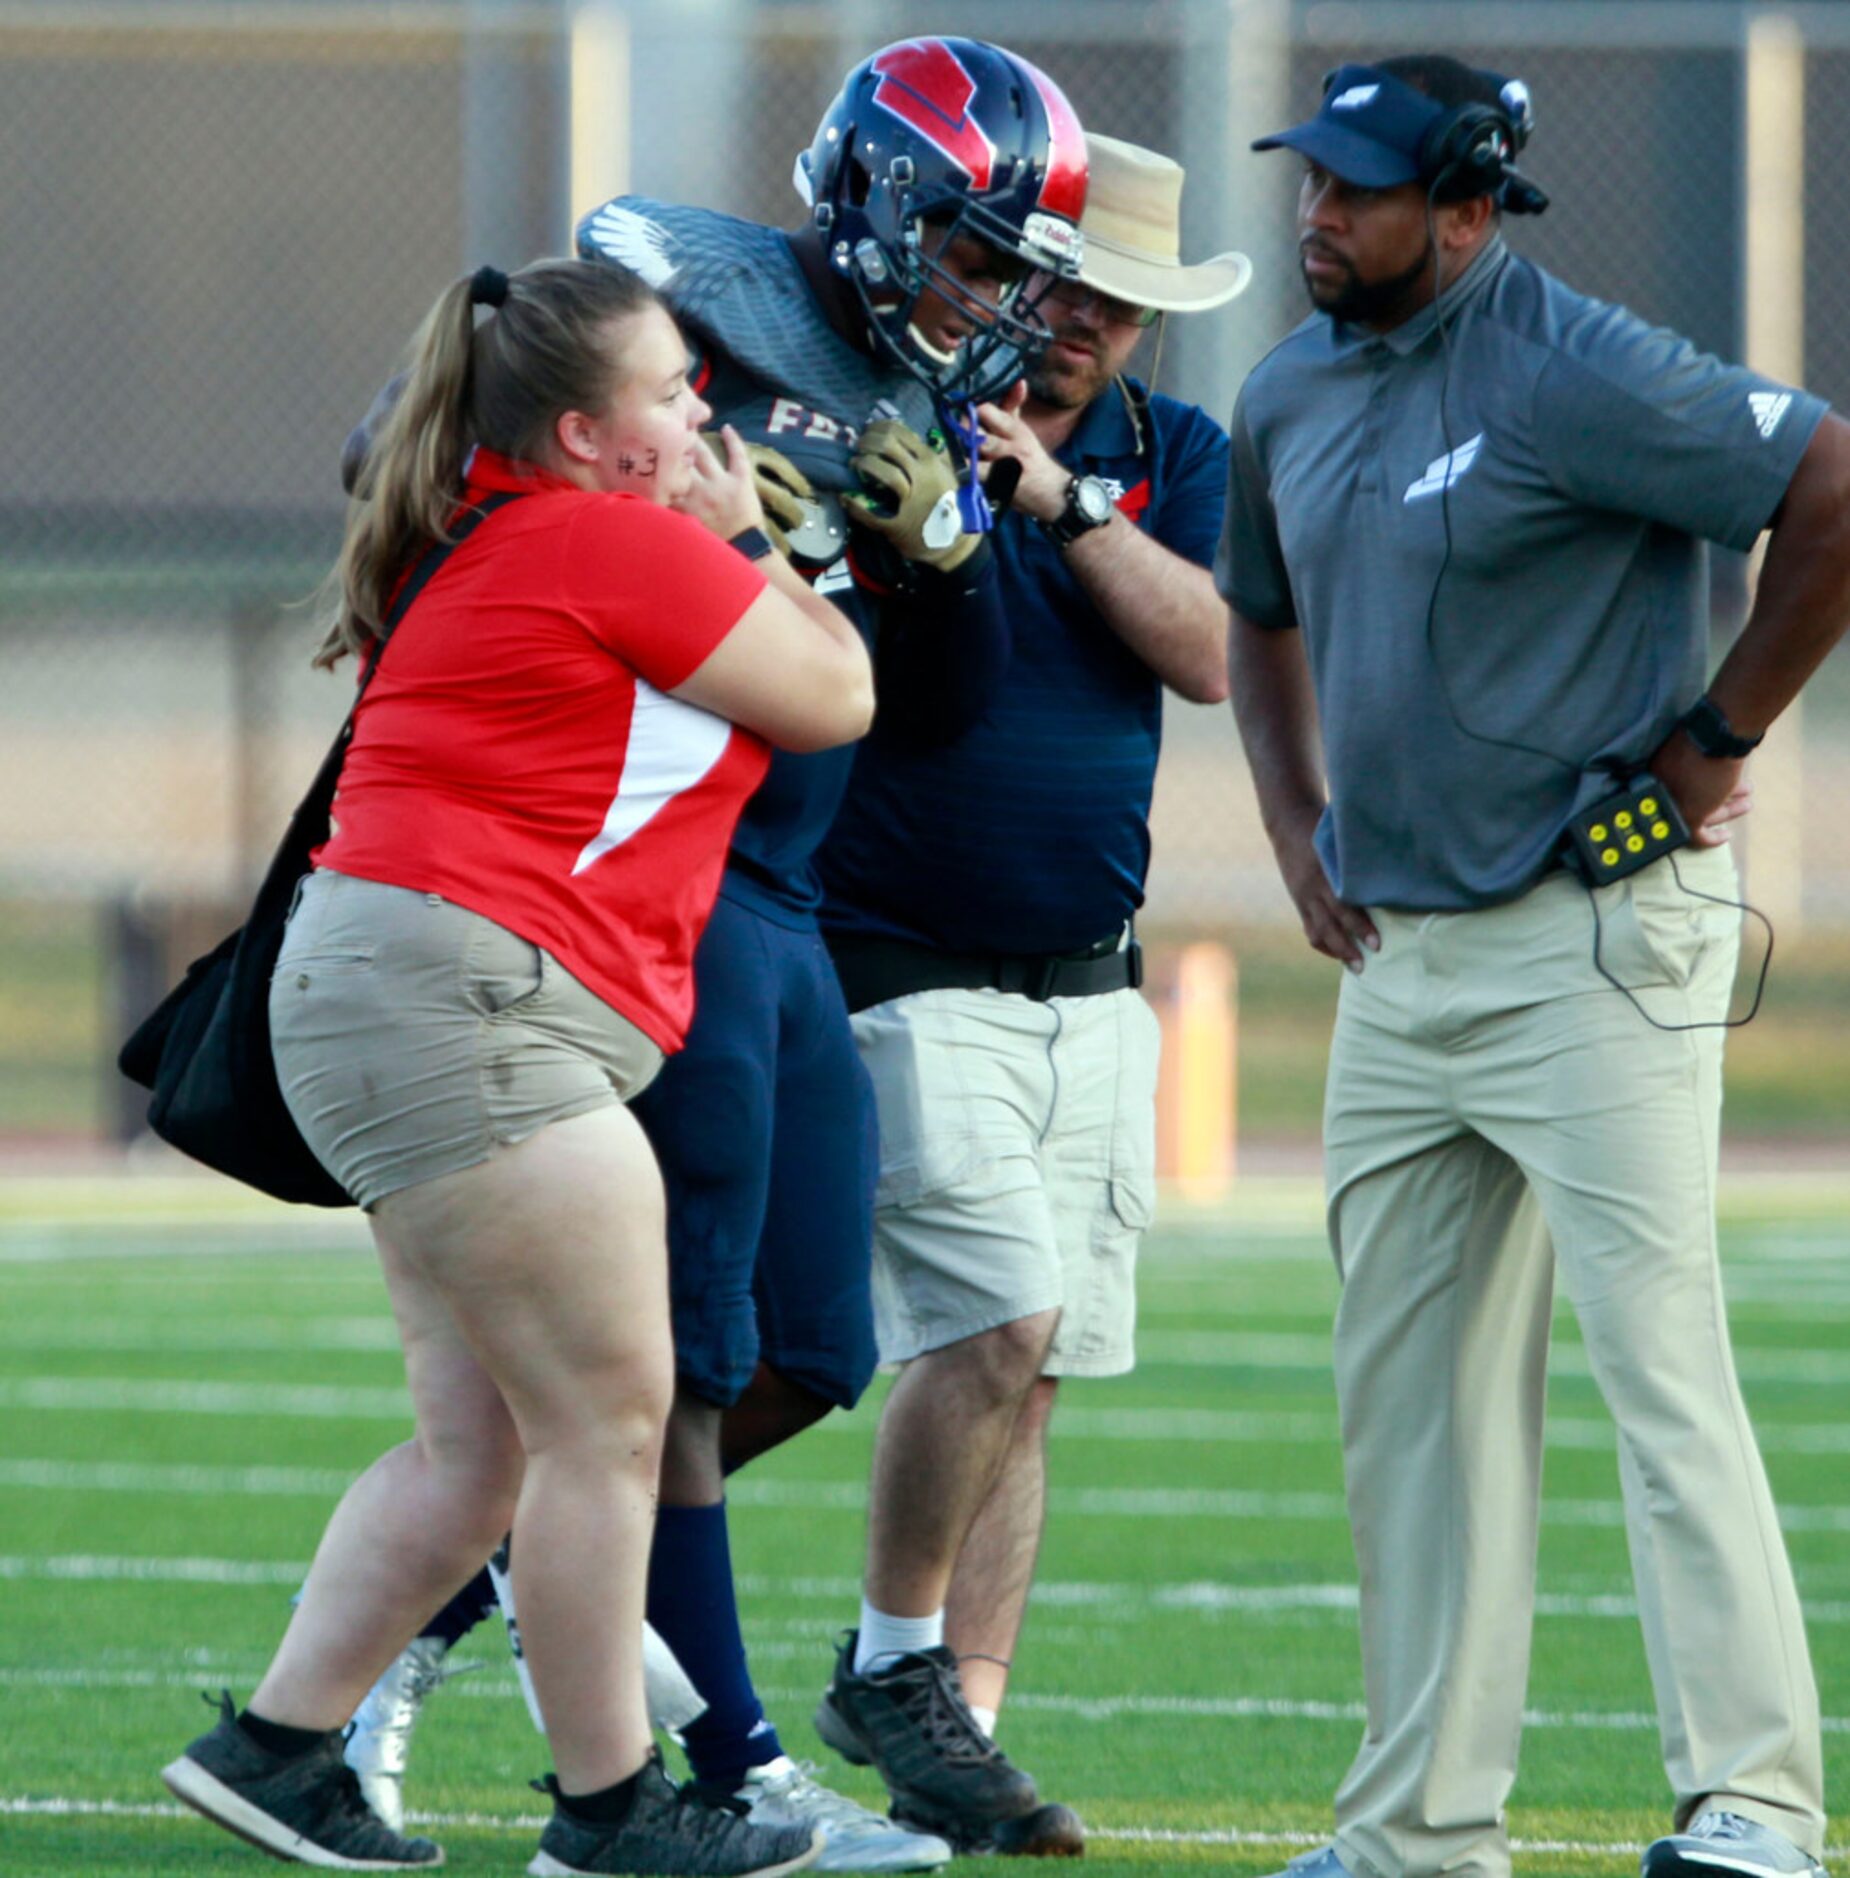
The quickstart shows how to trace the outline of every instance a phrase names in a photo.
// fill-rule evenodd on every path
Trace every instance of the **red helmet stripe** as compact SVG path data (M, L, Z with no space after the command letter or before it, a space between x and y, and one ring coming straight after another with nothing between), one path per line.
M1088 168L1083 132L1077 114L1059 86L1029 60L1018 59L1031 78L1042 102L1049 126L1048 168L1037 203L1042 209L1078 222L1085 206Z
M922 39L891 46L875 59L872 69L882 76L871 100L910 127L964 170L978 190L989 188L996 148L978 123L966 114L978 87L954 53L941 39ZM1081 183L1083 201L1083 156Z

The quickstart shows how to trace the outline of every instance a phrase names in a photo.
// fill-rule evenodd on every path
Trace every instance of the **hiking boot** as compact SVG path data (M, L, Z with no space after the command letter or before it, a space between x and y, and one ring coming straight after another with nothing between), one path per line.
M817 1782L812 1767L783 1757L749 1770L733 1798L747 1807L746 1818L755 1826L810 1826L822 1829L826 1840L815 1871L865 1872L917 1872L934 1870L951 1860L952 1848L944 1839L869 1810Z
M1716 1878L1717 1873L1732 1872L1751 1878L1823 1878L1824 1867L1779 1831L1729 1811L1717 1810L1701 1813L1684 1832L1661 1838L1649 1845L1641 1857L1641 1878Z
M604 1874L651 1874L661 1878L775 1878L811 1865L823 1848L823 1833L813 1826L775 1827L748 1824L742 1802L705 1799L691 1785L678 1791L666 1777L658 1752L640 1769L629 1810L620 1822L584 1820L570 1812L552 1775L533 1785L554 1798L554 1810L527 1871L530 1878L590 1878Z
M896 1812L910 1824L941 1835L968 1834L1032 1812L1039 1803L1034 1780L1012 1764L974 1719L962 1694L955 1658L945 1647L897 1654L886 1667L862 1675L852 1671L857 1633L849 1631L838 1650L834 1676L813 1721L819 1738L853 1764L875 1766L888 1786Z
M344 1758L359 1778L362 1791L373 1811L394 1831L404 1830L404 1782L413 1732L426 1698L446 1680L481 1666L477 1663L447 1664L450 1647L441 1637L420 1636L395 1659L362 1702L346 1732Z
M1086 1845L1084 1826L1074 1809L1059 1803L1042 1803L1028 1813L1000 1822L945 1821L933 1828L949 1841L956 1856L1053 1857L1083 1857ZM919 1825L896 1806L892 1817L896 1824Z
M367 1807L356 1773L343 1761L340 1731L332 1731L304 1754L282 1757L260 1746L238 1724L233 1700L226 1690L219 1696L219 1722L162 1771L162 1780L178 1798L210 1820L275 1857L325 1868L349 1870L390 1870L439 1867L445 1862L442 1848L425 1838L407 1838L384 1823Z

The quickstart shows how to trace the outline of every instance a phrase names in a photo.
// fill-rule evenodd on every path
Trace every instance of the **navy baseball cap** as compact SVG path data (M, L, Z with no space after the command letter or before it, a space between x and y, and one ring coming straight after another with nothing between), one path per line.
M1330 74L1319 111L1310 121L1253 142L1255 152L1284 147L1296 150L1333 175L1362 188L1390 188L1421 179L1421 152L1430 129L1447 113L1447 107L1376 67L1351 63Z

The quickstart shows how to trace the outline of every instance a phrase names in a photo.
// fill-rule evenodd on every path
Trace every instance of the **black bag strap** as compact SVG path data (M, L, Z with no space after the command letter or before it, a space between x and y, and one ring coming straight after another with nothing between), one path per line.
M360 699L376 673L387 643L412 605L452 553L495 511L520 498L520 492L499 492L467 510L450 541L433 543L406 579L386 617L369 666L362 675L352 709L323 760L315 778L294 813L258 891L249 924L274 898L293 899L297 881L309 870L309 854L328 838L332 805L347 747L352 737Z

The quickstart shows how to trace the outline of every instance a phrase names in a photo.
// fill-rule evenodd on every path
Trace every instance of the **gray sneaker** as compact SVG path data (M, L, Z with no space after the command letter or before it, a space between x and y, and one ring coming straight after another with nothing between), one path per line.
M482 1666L475 1662L449 1664L450 1646L440 1637L424 1636L417 1638L397 1657L363 1700L346 1733L344 1759L358 1776L363 1794L374 1812L396 1832L404 1828L404 1785L413 1733L426 1699L447 1680Z
M1039 1803L1034 1780L1012 1764L973 1718L962 1694L955 1658L945 1647L897 1655L888 1666L861 1676L852 1669L857 1634L850 1630L838 1650L834 1676L813 1721L819 1737L852 1764L875 1766L889 1789L895 1812L916 1828L954 1838L1033 1812Z
M554 1798L554 1811L542 1835L538 1853L526 1868L530 1878L599 1878L606 1874L650 1874L660 1878L773 1878L810 1866L824 1847L824 1833L807 1825L790 1828L751 1825L742 1802L714 1803L689 1788L676 1791L656 1754L642 1768L629 1812L616 1824L581 1819L567 1811L553 1775L533 1784Z
M179 1799L218 1825L278 1858L325 1868L348 1870L391 1870L439 1867L445 1862L442 1849L425 1838L408 1838L384 1824L367 1806L356 1775L342 1760L340 1731L333 1731L306 1754L283 1758L261 1747L237 1724L235 1704L227 1690L219 1696L219 1721L162 1771L162 1780Z
M1658 1839L1647 1847L1641 1858L1641 1878L1711 1878L1716 1871L1735 1872L1750 1878L1800 1878L1811 1873L1821 1878L1825 1868L1779 1831L1726 1810L1715 1810L1700 1814L1684 1832Z
M1352 1878L1347 1868L1343 1865L1333 1845L1325 1845L1292 1857L1280 1872L1271 1874L1269 1878Z

